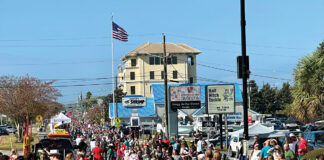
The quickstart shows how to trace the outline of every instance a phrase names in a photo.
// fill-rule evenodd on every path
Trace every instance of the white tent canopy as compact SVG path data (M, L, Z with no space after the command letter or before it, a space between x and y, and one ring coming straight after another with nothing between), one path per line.
M250 125L248 130L249 136L260 135L264 135L269 134L274 132L275 131L263 125L258 122L257 122L251 126ZM231 133L230 135L233 137L243 137L243 135L244 129L241 129Z
M51 118L51 122L52 124L61 123L71 123L71 119L63 114L64 113L61 113L55 116L56 117Z

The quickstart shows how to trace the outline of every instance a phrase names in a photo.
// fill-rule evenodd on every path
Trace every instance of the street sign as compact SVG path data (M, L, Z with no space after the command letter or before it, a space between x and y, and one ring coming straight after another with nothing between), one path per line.
M202 127L216 127L216 123L212 121L203 121L202 123Z
M117 117L115 120L116 125L117 124L120 124L121 122L121 120Z
M235 113L235 89L234 84L221 84L217 85L210 85L206 86L206 94L207 110L209 114L220 114Z
M35 119L36 119L37 122L41 122L42 120L43 119L41 115L37 115Z
M200 86L170 86L170 105L172 109L197 109L201 107L200 90Z
M202 124L202 129L208 131L216 130L216 122L210 121L203 121Z

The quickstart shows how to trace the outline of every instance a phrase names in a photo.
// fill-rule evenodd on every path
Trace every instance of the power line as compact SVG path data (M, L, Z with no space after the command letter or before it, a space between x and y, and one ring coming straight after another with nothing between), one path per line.
M211 42L216 43L226 44L231 45L235 45L239 46L242 44L240 43L235 42L219 41L208 39L197 37L189 36L185 36L176 34L168 33L167 35L180 38L190 39L194 39L198 40ZM309 50L309 48L305 48L289 47L277 46L265 45L261 45L260 45L251 44L247 46L250 46L264 48L274 48L281 49L298 50Z

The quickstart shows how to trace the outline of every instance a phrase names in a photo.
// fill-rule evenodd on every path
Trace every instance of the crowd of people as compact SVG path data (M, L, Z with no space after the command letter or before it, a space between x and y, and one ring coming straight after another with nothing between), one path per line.
M104 126L94 123L77 122L79 123L74 123L69 131L75 144L75 152L63 154L57 150L43 150L45 156L33 156L33 154L26 154L25 157L19 156L15 150L8 156L2 155L0 152L0 160L5 159L14 160L18 159L57 160L61 159L70 160L189 160L193 159L200 160L218 160L227 159L226 152L218 150L217 147L207 141L203 140L203 136L197 131L194 138L190 139L182 137L174 137L168 138L163 136L163 132L143 135L139 130L130 129L126 131L120 128ZM286 139L283 144L275 139L269 139L263 142L258 136L254 136L253 150L250 152L249 159L254 160L299 160L308 152L307 147L307 141L303 138L303 134L301 133L296 137L292 132ZM324 156L322 155L317 157L318 160L324 160Z
M75 138L76 144L79 150L77 160L90 159L99 160L103 159L112 160L184 160L196 159L201 160L205 159L216 160L222 160L222 153L212 145L202 139L202 135L200 135L198 131L194 139L188 141L183 137L172 137L169 139L162 134L162 132L143 136L140 131L130 129L128 134L126 134L118 128L112 127L107 127L103 128L98 125L94 124L92 126L88 125L81 125L87 127L77 127L72 130L72 134Z
M254 140L253 149L250 154L251 160L296 160L300 160L308 151L307 146L307 142L304 138L303 133L299 133L298 137L297 135L296 137L294 133L290 133L288 137L286 137L285 141L286 142L282 144L275 139L269 139L262 143L259 138L258 136L254 136ZM322 155L317 158L319 159L323 159L323 155Z

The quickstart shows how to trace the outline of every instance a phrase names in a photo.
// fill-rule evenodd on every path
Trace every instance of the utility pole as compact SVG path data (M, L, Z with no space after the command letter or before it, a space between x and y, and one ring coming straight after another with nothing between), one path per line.
M167 70L167 62L166 49L165 40L165 36L163 33L163 48L164 64L164 91L165 95L164 93L165 99L164 103L165 111L165 132L167 137L169 136L168 133L168 95L167 97L168 93L168 89L167 74L168 73Z
M245 11L245 0L241 0L240 2L241 12L241 35L242 53L242 74L243 92L243 104L244 128L244 138L245 140L249 140L248 131L248 118L247 93L247 77L249 73L249 71L247 71L248 66L246 66L247 62L246 61L246 31L245 26L246 28Z

